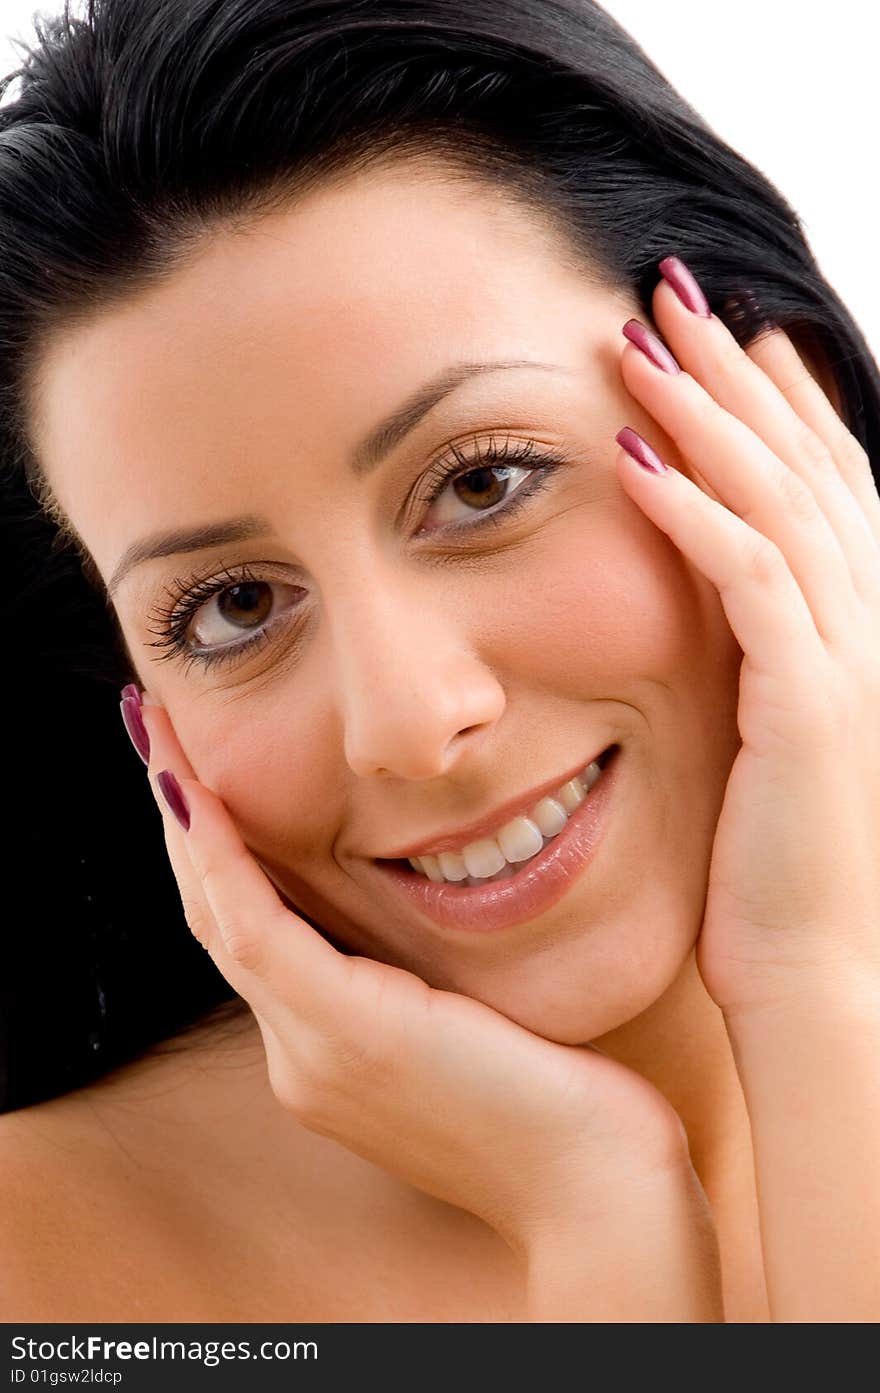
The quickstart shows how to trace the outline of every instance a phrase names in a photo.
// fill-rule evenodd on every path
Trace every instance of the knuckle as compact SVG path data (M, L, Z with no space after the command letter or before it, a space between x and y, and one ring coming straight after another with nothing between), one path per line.
M711 336L711 342L707 350L711 358L710 366L712 370L726 377L734 373L744 375L748 380L752 374L754 366L737 341L729 332L721 332Z
M263 971L263 949L259 938L244 925L220 924L220 930L226 952L236 965L252 975L261 976Z
M754 531L752 536L746 539L743 544L744 554L744 563L747 574L759 585L773 585L777 583L788 566L783 554L779 547L763 534Z
M326 1136L341 1136L340 1123L345 1115L345 1109L341 1108L338 1093L314 1078L292 1072L289 1066L270 1077L272 1091L276 1099L285 1112L292 1114L307 1130Z
M192 897L185 895L181 895L181 902L184 919L190 931L197 941L207 950L210 944L212 926L210 917L202 906Z
M714 399L694 379L694 390L692 390L690 407L695 425L701 431L706 431L717 428L723 410Z
M267 1056L270 1087L278 1103L310 1131L337 1139L344 1138L365 1105L370 1107L370 1095L392 1086L394 1070L391 1061L369 1046L340 1033L331 1037L310 1033L300 1038L293 1051L272 1040Z
M798 429L795 445L798 454L814 470L822 477L827 477L837 473L837 468L829 448L823 439L803 422Z
M207 898L215 907L215 919L224 950L236 965L251 974L260 977L266 975L264 937L255 926L237 918L227 917L216 907L223 904L221 874L219 869L209 866L204 869L202 879L203 889Z
M327 1107L322 1103L320 1091L286 1069L282 1071L270 1071L270 1085L274 1096L285 1112L289 1112L310 1130L319 1130L321 1124L326 1121Z
M322 1100L322 1089L316 1080L310 1079L308 1069L303 1067L302 1059L292 1054L290 1048L283 1045L271 1029L265 1036L269 1085L274 1097L282 1108L293 1115L311 1130L316 1130L312 1123L324 1119L327 1109Z
M874 478L870 460L866 450L841 422L841 430L836 446L842 469L856 477L863 477Z
M777 479L777 487L785 506L800 524L810 524L815 522L819 515L819 508L813 491L805 481L791 469L782 464Z

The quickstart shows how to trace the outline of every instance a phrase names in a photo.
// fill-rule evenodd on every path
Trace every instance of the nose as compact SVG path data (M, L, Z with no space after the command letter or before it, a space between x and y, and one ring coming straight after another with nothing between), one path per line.
M498 720L506 705L503 685L470 646L466 616L446 598L426 597L425 588L396 583L385 574L380 585L375 581L349 589L331 624L339 707L343 719L345 756L350 767L358 776L393 776L413 780L429 779L448 772L462 754Z

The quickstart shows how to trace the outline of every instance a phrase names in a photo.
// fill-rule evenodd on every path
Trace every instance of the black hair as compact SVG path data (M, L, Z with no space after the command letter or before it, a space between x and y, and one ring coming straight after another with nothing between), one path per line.
M681 256L743 346L774 322L828 365L839 390L845 422L873 460L880 460L880 376L858 325L818 269L796 213L767 179L713 132L610 15L587 0L88 0L78 17L68 1L58 17L37 16L21 67L0 82L0 395L0 474L2 478L5 633L18 632L3 697L12 769L0 1002L0 1111L70 1090L193 1030L247 1012L185 927L152 796L117 716L118 687L137 678L96 568L46 488L29 430L29 395L48 335L88 320L169 275L200 249L213 226L273 211L315 185L408 153L439 155L474 177L503 187L547 219L575 264L636 296L649 323L659 259Z

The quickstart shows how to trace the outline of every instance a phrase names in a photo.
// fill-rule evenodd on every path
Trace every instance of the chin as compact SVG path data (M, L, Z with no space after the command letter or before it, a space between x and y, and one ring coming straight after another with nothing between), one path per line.
M456 992L479 1001L536 1034L560 1044L584 1044L630 1022L652 1007L677 981L693 953L704 910L705 880L698 875L684 885L677 877L676 858L669 858L642 882L640 893L634 895L631 880L624 878L599 910L589 897L572 896L574 902L546 924L534 920L534 939L530 929L513 944L504 934L493 937L492 952L466 952L418 933L381 944L302 882L298 887L298 912L340 951L365 956L414 973L434 988ZM282 890L289 907L295 907Z
M630 1022L652 1007L678 980L692 956L700 922L699 914L686 912L679 900L664 907L656 903L649 914L642 911L631 901L619 905L616 913L573 940L547 942L513 961L475 969L473 962L457 971L440 973L418 972L429 984L475 998L536 1034L560 1044L584 1044Z

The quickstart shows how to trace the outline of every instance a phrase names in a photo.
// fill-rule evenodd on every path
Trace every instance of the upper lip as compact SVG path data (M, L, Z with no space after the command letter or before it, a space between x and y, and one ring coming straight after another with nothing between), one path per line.
M582 772L590 763L599 758L610 747L606 745L589 758L582 760L568 772L557 775L526 793L515 797L474 822L436 834L419 842L387 853L376 860L404 859L444 851L459 851L465 846L478 839L492 834L512 819L527 812L542 798L558 789Z

